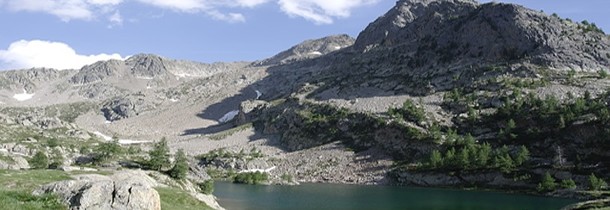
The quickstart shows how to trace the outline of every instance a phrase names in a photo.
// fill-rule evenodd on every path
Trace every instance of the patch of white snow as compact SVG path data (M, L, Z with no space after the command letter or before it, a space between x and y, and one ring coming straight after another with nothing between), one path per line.
M262 95L262 94L259 90L255 90L256 94L257 94L256 99L257 101Z
M92 133L103 139L107 141L113 140L112 139L112 137L106 135L98 131L96 131Z
M136 76L137 79L150 80L155 79L152 77L148 77Z
M178 102L180 100L176 99L170 99L171 102Z
M322 55L322 53L318 51L314 51L309 53L311 55Z
M233 110L235 111L231 111L227 113L221 118L218 120L220 123L224 123L229 121L233 119L237 116L239 112L238 110Z
M34 93L30 94L29 95L25 89L23 89L23 93L19 94L16 94L12 97L18 101L24 101L32 99L34 95Z

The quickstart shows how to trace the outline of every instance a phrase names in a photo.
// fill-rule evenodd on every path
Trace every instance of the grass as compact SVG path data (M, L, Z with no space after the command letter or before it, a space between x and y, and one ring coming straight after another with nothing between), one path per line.
M25 209L29 210L40 209L48 210L61 209L67 209L67 207L60 203L56 196L46 194L39 196L35 196L31 194L34 189L44 184L56 181L71 179L67 173L62 171L42 170L16 171L4 170L0 170L0 205L2 209L7 209L18 210Z
M186 192L175 188L159 187L161 188L155 188L160 195L161 203L161 210L202 210L212 209L204 203L196 199Z

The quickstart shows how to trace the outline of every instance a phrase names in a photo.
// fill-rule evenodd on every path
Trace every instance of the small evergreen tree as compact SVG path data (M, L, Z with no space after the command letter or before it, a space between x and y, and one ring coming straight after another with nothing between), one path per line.
M117 155L121 155L122 149L117 139L116 139L111 142L100 143L96 148L96 153L94 157L94 162L99 163L107 161L113 158Z
M479 167L484 167L488 166L492 150L491 146L489 143L485 142L480 147L477 153L476 164Z
M564 189L576 189L577 186L573 179L568 179L566 180L562 180L560 184L560 187Z
M541 183L540 182L537 188L541 193L543 191L553 191L556 189L556 185L555 180L547 171L543 177Z
M44 151L38 151L30 160L29 162L30 166L34 169L47 169L49 164L49 161L47 156Z
M153 170L160 171L164 168L162 167L166 167L170 164L169 155L169 149L166 138L164 137L158 142L157 142L153 145L153 149L148 152L149 157L148 164L147 164L149 168Z
M602 179L595 176L595 174L591 174L589 177L589 184L590 190L592 190L596 191L601 189L605 187L607 187L607 183Z
M530 153L528 149L524 146L522 145L517 153L515 158L514 161L517 166L520 166L528 160L529 160Z
M188 169L188 160L183 150L181 149L176 152L175 157L175 163L172 169L170 170L169 175L173 178L179 180L185 179L187 175Z
M438 168L442 166L443 165L443 161L442 156L439 150L433 150L430 156L430 166L433 168Z

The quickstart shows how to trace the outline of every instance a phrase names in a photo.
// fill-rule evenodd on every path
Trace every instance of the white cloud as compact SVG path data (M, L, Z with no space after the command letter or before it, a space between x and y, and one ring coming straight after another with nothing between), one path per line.
M0 4L0 6L5 6L8 10L16 12L36 12L45 13L56 16L66 22L73 20L92 20L101 15L112 14L112 11L115 11L115 7L123 2L123 0L4 0L5 4Z
M296 16L304 18L318 24L332 24L334 18L345 18L350 16L351 10L355 8L373 4L378 2L380 0L278 0L278 3L282 11L291 16Z
M115 13L108 17L108 19L112 24L121 25L122 25L123 21L123 19L119 11L115 11Z
M0 69L17 69L37 67L43 67L59 69L77 69L81 67L101 60L118 59L124 59L118 54L113 54L83 55L77 54L75 50L65 43L39 40L22 40L11 43L7 50L0 50Z
M141 4L149 5L157 8L166 9L176 12L195 13L200 13L205 14L215 19L230 22L245 22L246 19L242 13L228 12L224 10L237 8L246 9L252 9L257 6L271 2L275 2L283 12L292 17L301 17L318 24L332 24L336 18L344 18L349 17L352 10L356 8L376 3L381 0L0 0L0 7L5 7L12 11L19 12L23 11L30 12L38 12L50 14L58 17L62 20L67 22L73 20L97 20L102 17L114 25L121 25L124 19L118 11L121 5L126 2L137 2Z

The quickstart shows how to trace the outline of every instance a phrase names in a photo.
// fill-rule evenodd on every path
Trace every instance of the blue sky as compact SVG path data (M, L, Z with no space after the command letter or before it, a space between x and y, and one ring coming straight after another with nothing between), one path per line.
M0 0L0 25L3 31L0 35L0 69L28 68L35 67L74 68L100 60L112 58L122 58L139 53L152 53L171 58L208 62L223 61L251 61L269 57L304 40L345 33L355 37L369 23L392 7L396 0ZM505 0L500 2L518 3L537 10L543 10L549 14L554 12L577 21L588 20L595 23L607 32L610 32L610 20L604 8L610 8L610 1L604 0L575 1L571 0L538 1L533 0Z

